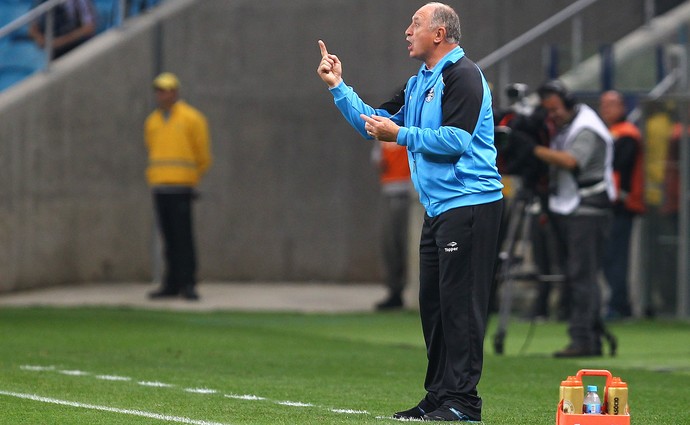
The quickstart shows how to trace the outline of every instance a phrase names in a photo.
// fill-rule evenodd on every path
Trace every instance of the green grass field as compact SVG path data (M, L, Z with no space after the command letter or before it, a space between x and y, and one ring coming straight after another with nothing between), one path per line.
M385 314L283 314L218 312L198 313L113 309L4 308L0 310L0 424L151 424L174 423L205 425L272 424L377 424L398 423L388 418L394 411L412 406L422 396L425 353L416 312ZM559 382L583 368L607 369L629 383L632 425L690 424L690 323L657 320L614 324L610 326L620 340L619 357L582 360L555 360L549 355L566 343L564 323L537 323L531 344L523 354L519 353L530 324L514 321L508 329L505 356L493 354L493 327L487 336L484 375L479 389L484 401L484 424L554 424ZM587 378L586 383L603 385L595 378Z

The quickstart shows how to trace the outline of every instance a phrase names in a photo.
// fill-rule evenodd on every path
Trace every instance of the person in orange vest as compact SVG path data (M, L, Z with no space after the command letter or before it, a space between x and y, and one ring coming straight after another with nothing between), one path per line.
M376 304L375 308L380 311L403 308L404 304L403 292L407 282L408 232L408 222L412 190L407 149L397 144L376 141L372 150L372 161L378 169L381 189L384 201L382 231L382 251L384 263L384 273L385 283L388 293L385 299ZM381 105L382 109L388 110L391 114L395 114L399 108L395 102L391 101Z
M614 156L613 167L616 196L614 203L614 216L607 245L604 252L603 271L610 289L610 295L606 317L612 319L630 317L632 313L629 297L628 284L628 277L630 242L634 217L645 212L644 193L644 163L642 138L640 130L632 123L626 120L626 110L623 97L618 91L607 91L600 95L599 113L609 130L614 140Z

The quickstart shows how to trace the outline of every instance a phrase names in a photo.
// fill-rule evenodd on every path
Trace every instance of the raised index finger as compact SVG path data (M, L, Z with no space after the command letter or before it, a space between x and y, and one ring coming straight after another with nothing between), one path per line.
M322 40L318 40L319 47L322 55L322 57L329 55L325 44Z

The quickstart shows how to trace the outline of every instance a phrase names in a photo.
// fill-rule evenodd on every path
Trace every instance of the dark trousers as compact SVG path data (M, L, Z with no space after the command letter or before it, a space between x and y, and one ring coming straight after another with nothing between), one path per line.
M554 222L559 243L560 258L564 259L563 267L569 290L567 296L571 305L568 330L570 338L570 346L581 349L597 351L601 349L601 339L603 328L601 313L601 294L598 283L598 274L600 270L603 257L603 250L608 234L610 216L605 214L598 215L554 215Z
M410 197L406 194L401 194L397 195L384 195L384 204L382 233L382 242L383 256L385 264L385 282L391 296L401 296L406 283L407 248L408 244L408 224Z
M163 280L163 289L172 292L179 292L185 288L193 288L196 283L196 257L192 229L192 191L182 193L154 193L154 202L158 224L161 234L164 248L165 268Z
M610 299L608 303L608 313L624 317L631 315L631 308L629 300L628 285L628 275L630 242L633 224L633 216L626 214L616 214L613 219L611 227L609 239L606 247L603 266L603 271L610 289Z
M456 408L474 420L481 420L481 399L476 391L483 367L483 345L487 321L490 293L498 247L498 237L503 205L501 200L491 203L453 209L433 218L425 217L420 240L420 312L424 337L427 349L428 365L425 382L426 402L436 407L443 405Z
M556 244L556 237L554 234L554 229L552 213L543 211L535 215L530 215L532 221L530 226L531 232L531 243L535 265L539 275L556 275L564 272L559 267L562 263L558 257L558 250ZM546 281L540 280L537 283L537 295L535 299L532 314L533 317L549 317L549 299L554 283ZM557 318L564 320L569 317L569 306L567 302L568 292L564 283L557 306Z

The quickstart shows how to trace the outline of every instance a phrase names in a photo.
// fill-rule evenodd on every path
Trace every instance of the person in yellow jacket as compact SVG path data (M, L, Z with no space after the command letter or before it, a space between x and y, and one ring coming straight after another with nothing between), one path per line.
M153 84L157 104L157 108L147 118L145 124L145 140L149 161L146 173L149 186L152 190L156 216L164 245L165 271L161 288L149 294L151 299L162 299L181 295L187 299L196 301L199 297L196 291L196 255L194 243L192 221L192 202L195 197L195 188L211 164L210 141L207 120L201 112L179 99L179 79L173 74L166 72L155 77Z

